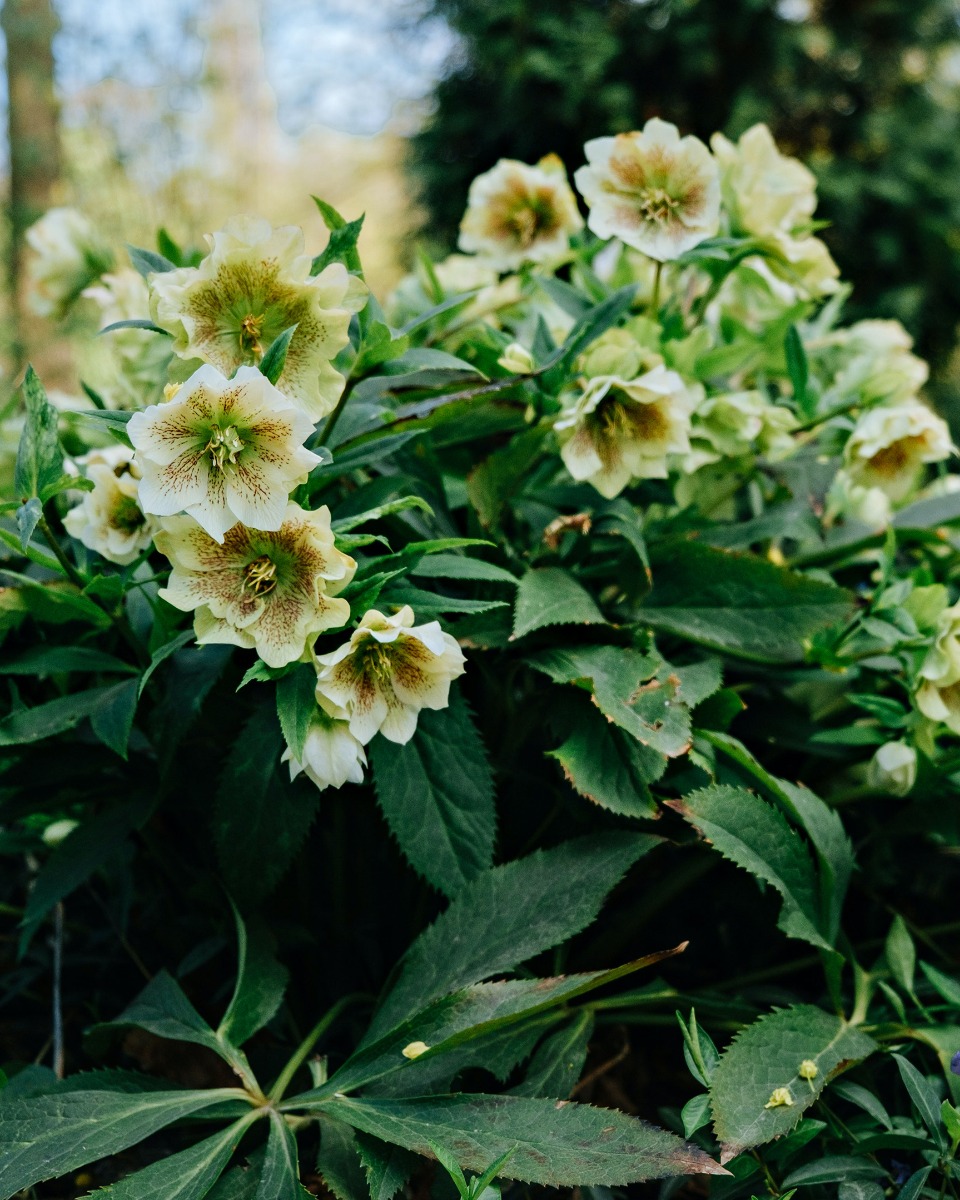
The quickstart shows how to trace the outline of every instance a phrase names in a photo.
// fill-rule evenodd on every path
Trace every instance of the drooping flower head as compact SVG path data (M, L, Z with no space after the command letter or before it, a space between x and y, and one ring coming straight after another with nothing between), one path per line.
M130 449L121 445L93 451L76 461L95 485L62 519L69 535L117 565L126 565L133 561L150 545L157 524L145 514L138 503L138 489L140 474Z
M165 517L186 511L217 541L222 541L227 530L238 521L261 530L279 530L290 493L321 459L302 445L314 431L313 423L253 367L241 367L230 381L210 365L201 366L175 393L171 400L134 414L126 427L143 474L139 498L145 512Z
M61 318L89 284L112 266L113 255L98 230L84 214L70 207L57 207L49 210L27 230L25 237L32 252L27 264L30 306L39 315Z
M698 398L696 391L687 386L679 375L660 364L640 377L628 381L615 376L592 377L554 425L561 439L561 457L575 480L590 482L604 497L613 498L634 479L667 477L669 456L689 454L691 417Z
M361 783L363 779L363 769L367 761L363 746L351 732L346 711L333 704L323 696L318 695L318 707L312 716L303 747L302 761L296 759L288 746L280 761L289 763L291 781L303 772L321 790L331 787L339 788L348 782Z
M367 612L349 640L332 653L317 655L318 673L317 696L343 708L349 716L349 731L364 745L378 732L394 743L405 744L414 734L420 709L442 709L448 705L450 682L464 672L464 656L454 637L442 631L437 621L415 627L414 612L406 605L391 618L373 609Z
M593 139L584 145L588 164L575 173L575 183L589 206L588 227L601 238L617 238L659 262L671 261L718 231L720 207L720 186L717 166L705 144L693 136L680 137L677 127L654 117L645 124L643 131Z
M182 611L195 611L195 630L199 644L218 642L253 648L268 665L278 668L301 658L320 632L343 625L350 617L349 603L336 595L351 581L356 568L355 561L335 548L328 507L310 512L291 502L277 531L263 531L236 524L227 532L222 543L215 541L190 517L167 518L155 540L158 549L170 559L173 569L161 596Z
M516 270L525 263L539 263L562 255L568 248L570 236L584 225L562 163L555 155L549 155L533 166L514 160L502 159L490 170L474 179L469 190L468 206L460 227L459 248L474 253L500 271Z
M868 780L871 786L898 796L903 796L910 792L916 782L918 765L917 753L914 747L902 741L891 741L880 746L868 766Z
M694 416L691 434L691 452L683 464L685 470L694 471L705 465L756 453L775 459L786 457L795 446L790 433L798 423L789 409L771 403L762 391L743 391L711 396L700 403Z
M310 276L312 257L303 253L303 234L297 227L272 228L267 221L240 216L227 223L226 229L207 237L210 252L198 266L151 275L152 306L156 322L174 336L174 349L182 358L200 358L230 377L238 367L256 365L275 339L288 328L296 326L277 387L315 421L333 410L345 383L330 361L347 345L350 316L365 304L366 287L340 263L329 264L317 277Z
M816 207L816 178L803 163L780 152L768 127L764 123L751 126L734 144L721 133L713 134L710 144L721 171L721 187L724 206L735 233L764 237L779 233L793 234L800 228L808 228Z
M863 487L878 487L893 502L903 501L917 486L926 464L944 460L955 452L947 424L918 399L910 399L900 404L877 406L864 413L858 421L844 449L844 470L853 483Z

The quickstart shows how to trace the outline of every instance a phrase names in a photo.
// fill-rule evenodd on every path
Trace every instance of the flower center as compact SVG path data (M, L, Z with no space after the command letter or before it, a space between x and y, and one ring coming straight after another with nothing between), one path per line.
M235 463L238 454L245 446L234 426L228 426L222 429L218 425L213 424L210 431L210 438L204 450L209 453L217 469L224 472L227 461L231 464Z
M645 219L655 222L662 222L668 220L680 205L680 201L661 188L649 188L643 192L639 199L640 212Z
M877 452L868 460L867 465L870 471L877 475L889 477L895 477L909 467L913 466L917 455L924 448L925 438L915 435L902 438Z
M244 354L252 354L258 357L263 356L263 347L261 343L262 328L265 318L264 314L259 315L249 314L240 321L240 346Z
M259 596L266 595L277 587L276 566L267 555L262 555L246 565L243 574L243 586Z
M124 533L135 533L145 522L146 518L133 497L121 496L117 501L113 510L110 515L109 522L112 527Z

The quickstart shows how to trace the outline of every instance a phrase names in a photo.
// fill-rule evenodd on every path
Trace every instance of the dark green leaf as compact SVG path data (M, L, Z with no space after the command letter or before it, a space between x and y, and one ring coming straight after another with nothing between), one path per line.
M723 1148L721 1161L726 1162L738 1154L789 1132L813 1103L833 1074L843 1065L863 1059L877 1048L872 1039L839 1017L808 1005L798 1005L766 1015L739 1033L721 1057L710 1084L715 1133ZM801 1064L809 1060L817 1068L812 1080L799 1075ZM771 1103L777 1090L785 1088L791 1099L790 1105Z
M5 1151L0 1161L0 1196L8 1198L40 1181L55 1178L135 1144L168 1125L238 1095L232 1089L209 1089L205 1090L131 1094L98 1091L80 1092L16 1100L0 1105L0 1139Z
M583 1011L578 1013L570 1023L544 1039L530 1063L523 1082L511 1090L513 1095L568 1099L581 1076L594 1026L594 1018L591 1012Z
M169 657L189 644L195 641L196 636L192 628L181 632L155 650L148 665L141 678L139 684L138 696L142 694L147 683L159 665Z
M356 1141L367 1178L370 1200L391 1200L410 1177L418 1162L414 1155L400 1147L382 1141L369 1135L357 1132Z
M442 915L418 937L403 958L400 976L382 1003L365 1041L373 1041L434 999L512 967L578 933L595 918L606 896L632 864L660 841L647 835L613 833L581 838L489 870L464 887Z
M267 1145L254 1200L300 1200L306 1194L299 1180L298 1156L295 1134L279 1113L271 1112Z
M794 399L803 417L810 418L814 416L816 407L816 397L811 395L808 386L809 372L806 353L801 338L795 325L791 325L787 331L784 347L787 367L793 390Z
M851 597L833 584L808 577L758 557L730 553L689 541L658 545L652 554L653 588L637 615L647 624L714 649L755 661L777 663L802 660L808 640L817 632L850 617Z
M0 745L27 744L53 736L73 728L83 720L95 714L111 693L115 692L112 685L64 696L29 709L17 710L0 720Z
M439 553L426 557L411 569L410 574L420 577L503 583L515 587L518 583L516 576L506 569L497 565L463 555L448 553Z
M368 1200L368 1191L365 1173L361 1162L353 1127L329 1116L324 1116L320 1122L320 1146L317 1161L317 1168L328 1188L339 1200Z
M606 624L605 619L591 596L569 572L555 567L534 568L522 576L517 590L513 637L519 638L547 626L573 624Z
M305 742L312 718L317 710L316 689L317 671L309 664L300 664L277 680L276 691L277 712L283 736L295 759L302 763Z
M492 864L496 823L493 784L486 754L463 697L454 689L448 709L421 712L415 736L402 747L379 737L368 748L379 803L386 819L403 852L415 869L447 895L452 895Z
M142 318L119 320L100 329L98 336L122 329L137 329L152 332L166 336L172 336L169 331L160 327L150 320Z
M139 693L138 680L128 679L111 687L105 691L98 706L91 715L91 727L94 733L101 741L125 760Z
M884 1168L866 1158L849 1155L820 1156L817 1161L808 1163L792 1172L784 1179L781 1186L785 1188L854 1180L883 1179L887 1173Z
M30 648L17 656L0 663L0 674L46 676L71 672L83 672L136 673L138 668L96 648L83 646L53 646L39 645Z
M227 1128L184 1151L170 1155L125 1178L117 1183L100 1190L97 1194L105 1200L202 1200L223 1172L255 1115L251 1114ZM271 1195L271 1200L286 1200L279 1191Z
M511 1154L501 1171L502 1177L559 1186L590 1183L614 1185L651 1178L694 1173L718 1174L722 1171L705 1153L674 1136L616 1111L515 1096L479 1096L463 1095L404 1100L360 1100L346 1097L327 1101L324 1108L332 1115L368 1133L430 1157L433 1144L448 1152L462 1168L482 1172L497 1158Z
M891 1055L896 1062L903 1082L924 1123L942 1152L946 1147L946 1141L941 1118L940 1108L941 1102L936 1090L930 1082L909 1061L899 1054Z
M24 503L20 504L16 509L16 518L21 547L26 549L43 514L43 508L41 500L37 496L33 496Z
M331 228L328 243L323 252L314 258L311 267L311 275L319 275L325 267L334 262L343 262L351 271L359 268L359 260L357 256L357 242L364 223L364 214L358 218L335 228Z
M820 930L819 897L816 873L807 847L778 810L745 789L717 785L689 793L680 800L666 802L697 828L719 853L779 892L784 901L778 925L789 936L799 938L821 949L831 949Z
M237 979L232 997L217 1032L218 1036L238 1048L272 1019L281 1004L290 973L277 960L274 952L273 939L266 926L260 925L249 932L239 913L234 910L237 931L238 957Z

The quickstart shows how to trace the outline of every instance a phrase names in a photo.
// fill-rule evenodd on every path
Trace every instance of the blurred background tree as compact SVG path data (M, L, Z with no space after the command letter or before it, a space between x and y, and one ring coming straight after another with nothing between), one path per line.
M821 205L817 215L831 223L823 235L853 288L849 316L897 316L918 339L919 351L932 359L943 387L955 351L960 320L960 7L955 0L482 0L429 0L428 18L443 17L459 40L433 95L433 110L411 142L410 167L427 213L429 237L452 248L470 180L505 156L532 162L548 151L559 153L572 172L583 160L582 145L588 138L639 127L656 114L704 138L717 129L736 137L756 121L767 122L786 151L804 159L819 177Z

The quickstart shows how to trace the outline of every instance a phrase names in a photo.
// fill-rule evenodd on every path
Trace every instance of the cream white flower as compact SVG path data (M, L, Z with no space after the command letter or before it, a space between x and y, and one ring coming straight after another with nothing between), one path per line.
M216 540L222 542L226 531L238 521L257 529L276 531L284 519L289 494L322 459L302 445L315 430L312 423L254 367L241 367L230 381L214 368L205 364L181 386L172 399L134 414L126 426L143 474L139 498L145 512L164 517L186 511Z
M310 512L290 502L278 531L260 531L236 523L218 544L190 517L167 518L155 539L156 547L170 559L173 568L167 586L158 594L179 609L195 612L194 630L199 644L218 642L253 648L268 665L278 668L301 658L321 631L341 626L350 618L349 603L337 595L353 578L356 562L335 548L328 507Z
M915 696L916 707L931 720L946 724L953 732L960 734L960 603L944 609L937 618L936 634L920 668L919 675L922 682Z
M474 179L470 187L467 209L460 227L459 248L474 254L500 271L517 270L525 263L539 263L562 256L568 249L570 235L581 229L583 224L562 163L555 155L548 155L535 166L503 158L490 170Z
M677 127L654 117L645 124L643 131L591 140L584 145L588 164L575 173L575 183L589 206L588 227L602 239L616 237L660 262L673 260L719 230L720 192L718 167L705 144L691 135L681 139Z
M172 355L171 339L155 332L134 328L113 330L104 338L96 339L96 351L87 346L83 364L83 376L111 408L136 410L159 401ZM99 328L103 329L120 321L148 317L150 309L150 294L146 283L139 273L129 268L103 275L96 285L85 289L81 295L94 303L99 311Z
M348 782L361 784L367 760L363 746L350 731L346 711L333 704L322 696L318 696L318 710L313 714L304 744L302 761L297 760L288 746L280 761L288 762L291 781L303 772L321 791L329 787L339 788Z
M211 251L196 268L182 268L150 276L154 320L174 336L174 350L183 358L201 358L229 377L240 365L255 366L275 339L289 327L296 326L277 385L315 422L334 409L345 382L330 361L347 345L350 317L366 303L366 287L340 263L329 264L317 277L310 276L312 258L304 252L302 231L295 227L272 228L267 221L238 216L224 230L206 237Z
M535 370L535 363L532 355L521 343L511 342L504 350L497 362L503 369L516 374L527 374Z
M878 748L868 767L868 779L871 786L898 796L904 796L913 788L917 775L917 753L915 748L904 742L888 742Z
M613 376L623 379L634 379L663 362L663 357L658 351L641 340L633 321L632 328L617 327L606 331L597 338L577 360L577 371L589 378L603 376ZM654 336L659 336L659 326Z
M825 371L834 377L827 398L830 405L838 405L849 399L858 398L865 406L880 402L895 404L913 399L926 382L929 374L928 364L912 353L913 340L900 322L893 320L864 320L844 329L836 330L813 347L815 353L824 359Z
M796 419L788 409L771 403L760 391L745 391L709 397L699 404L694 414L691 435L691 453L684 459L683 470L694 471L705 465L754 453L758 453L772 459L783 458L791 452L794 445L791 432L796 425Z
M580 395L562 413L555 426L561 441L561 456L572 477L579 481L589 481L604 497L613 498L633 479L667 477L670 456L689 454L691 415L698 401L698 390L687 386L677 373L659 365L638 378L628 381L615 376L598 376L589 380Z
M856 482L847 471L841 468L834 478L826 497L826 519L829 524L840 517L859 522L874 530L884 529L889 523L892 516L893 508L889 497L882 488L875 486L865 486Z
M118 444L86 455L77 461L94 485L92 490L84 494L80 503L68 511L63 518L64 527L70 535L111 562L124 566L133 561L150 545L157 526L142 510L138 502L139 471L130 449Z
M772 272L779 276L795 289L798 297L802 299L814 299L834 293L839 289L839 269L823 240L813 236L793 237L782 234L769 239L768 244L776 253L767 259Z
M413 610L407 605L390 618L375 610L368 611L348 641L333 652L317 656L318 672L317 695L347 710L350 732L365 745L378 732L391 741L404 745L414 734L420 709L442 709L448 705L450 682L464 672L464 656L456 641L435 621L415 627Z
M757 124L748 129L735 144L719 132L712 136L710 146L720 166L723 201L734 232L762 237L782 233L793 234L798 227L809 226L816 207L816 178L802 163L780 152L768 127L764 124Z
M25 236L32 253L27 264L30 305L38 315L61 318L88 285L111 266L112 253L91 221L76 209L63 206L51 209L28 229Z
M875 406L860 417L844 449L844 468L852 483L864 487L881 489L894 504L906 499L919 483L926 464L944 460L955 452L947 424L919 400L911 399L899 404Z

